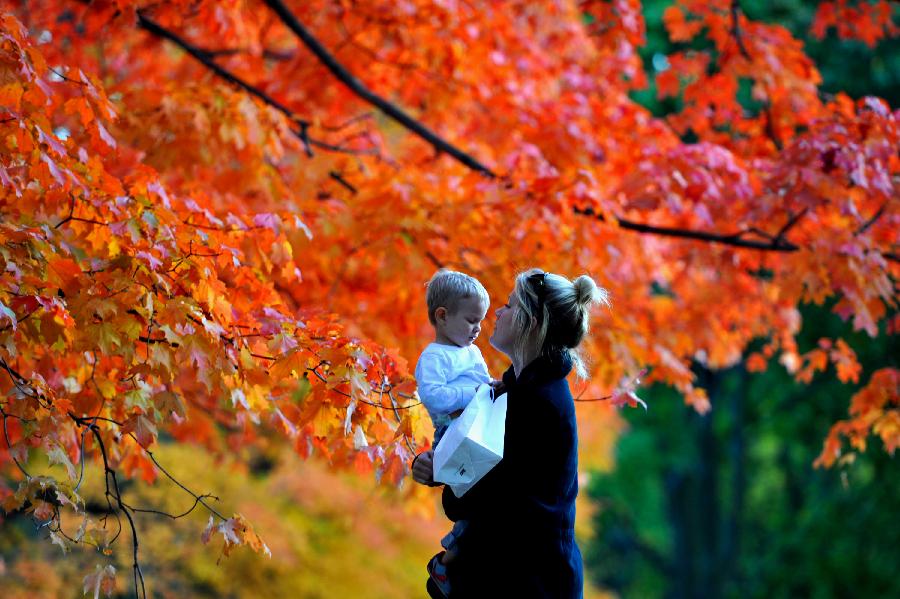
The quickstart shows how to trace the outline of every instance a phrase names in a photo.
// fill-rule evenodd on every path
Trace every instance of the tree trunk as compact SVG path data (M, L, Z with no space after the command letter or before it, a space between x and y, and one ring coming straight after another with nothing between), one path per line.
M744 455L745 450L744 431L744 413L745 385L747 377L746 371L742 367L739 371L739 386L729 399L730 432L729 443L729 457L731 464L731 503L727 522L724 528L724 536L722 546L722 581L731 583L728 587L739 597L744 597L743 586L739 581L740 575L739 566L743 505L746 486L746 479Z
M674 567L670 588L666 595L668 599L689 599L693 597L694 579L692 564L692 557L695 551L690 532L690 520L688 519L690 503L687 483L688 477L682 472L671 470L665 474L665 494L667 501L667 510L672 529L672 558L670 562Z

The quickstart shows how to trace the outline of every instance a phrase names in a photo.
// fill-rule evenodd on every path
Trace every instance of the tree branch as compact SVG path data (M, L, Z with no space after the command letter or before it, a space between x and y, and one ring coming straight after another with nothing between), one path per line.
M439 152L446 153L467 167L492 178L498 178L497 174L471 156L463 152L433 132L399 108L371 91L336 60L300 22L280 0L266 0L266 4L277 14L282 21L325 66L354 93L428 142ZM308 137L309 121L299 118L287 107L256 87L235 76L212 60L214 53L197 47L139 13L139 25L151 33L173 42L220 77L253 95L281 112L300 127L295 133L304 143L308 155L312 155L312 146L330 151L359 153ZM744 238L743 233L724 234L650 225L619 218L618 225L623 229L664 236L718 243L735 247L780 252L795 252L800 248L782 237L804 213L793 216L771 241L757 241ZM740 7L738 0L731 2L732 29L742 55L747 59L751 59L743 40L739 19ZM771 107L766 105L767 131L778 149L783 147L774 130ZM604 216L594 213L592 209L576 209L575 213L604 220ZM353 193L356 189L338 174L333 179ZM900 257L892 253L883 253L884 258L895 262L900 261ZM62 222L72 220L85 220L70 216ZM860 232L869 227L869 223L864 225Z
M333 179L339 183L343 187L349 191L350 193L355 195L357 193L357 189L344 178L341 173L333 170L329 172L329 177Z
M193 45L173 32L161 26L144 15L138 13L138 24L150 33L174 43L221 78L237 86L283 113L300 127L308 127L310 122L300 118L291 110L258 88L248 83L213 61L210 53Z
M100 450L103 463L106 481L106 493L108 504L110 498L115 499L118 506L117 512L122 512L126 517L132 532L133 554L133 561L132 565L136 597L140 589L140 596L146 599L146 591L143 577L138 558L139 542L134 521L123 501L118 483L116 471L110 467L106 450L105 444L100 434L100 428L94 424L81 425L89 428L93 434ZM110 491L109 479L114 483Z
M342 65L335 58L299 21L281 0L266 0L266 4L277 14L282 21L323 64L346 86L355 94L367 102L375 106L384 113L432 145L436 151L447 154L464 165L491 178L498 178L494 172L474 158L449 143L398 107L371 91Z
M306 133L310 125L309 121L299 118L293 111L264 92L217 64L213 59L214 54L199 48L139 12L138 17L139 26L156 36L170 41L174 43L222 79L240 88L281 112L299 127L299 131L294 131L304 143L308 154L311 155L310 145L312 141Z
M276 100L263 91L242 79L216 63L213 59L217 52L205 50L197 47L171 31L163 27L139 12L138 17L138 24L150 33L173 42L198 61L224 80L237 86L282 113L297 125L298 129L292 131L303 143L307 156L313 157L312 147L318 148L326 151L356 155L363 154L378 154L378 150L356 150L332 144L309 136L308 130L312 123L299 117L289 108Z
M784 240L784 236L790 229L794 227L799 220L808 212L809 208L807 207L802 210L795 215L791 216L783 226L776 234L772 240L772 243L779 243Z
M732 22L732 33L737 43L741 55L749 61L753 61L743 40L742 32L740 28L740 5L739 0L731 0L730 10Z
M874 214L870 219L869 219L854 232L854 236L857 236L863 233L871 227L883 214L887 206L887 201L885 201Z
M649 233L664 236L720 243L726 245L737 247L780 252L794 252L800 249L797 245L776 237L769 242L751 240L743 238L744 231L733 234L724 234L644 224L635 222L625 219L617 219L618 226L623 229L644 233ZM577 214L594 217L602 221L606 220L602 214L596 214L592 208L573 208Z
M392 404L390 406L381 404L358 398L356 401L364 404L383 409L389 409L393 411L409 409L421 405L421 401L415 402L401 406L397 405L391 394L392 386L384 382L377 391L380 395L388 394ZM323 365L327 365L325 361L312 368L305 369L311 373L323 383L328 383L327 378L317 369ZM342 391L335 388L330 390L333 392L348 398L352 398L351 394Z
M8 414L0 407L0 415L2 415L3 421L3 430L5 439L10 457L18 468L27 479L31 479L31 476L25 469L13 453L7 425L7 419L12 415Z

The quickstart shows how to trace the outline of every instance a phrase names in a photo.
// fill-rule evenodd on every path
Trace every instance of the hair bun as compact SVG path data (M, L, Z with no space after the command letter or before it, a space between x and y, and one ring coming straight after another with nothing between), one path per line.
M576 296L576 302L580 305L586 307L593 303L599 303L608 304L608 293L605 289L599 288L591 277L587 275L582 275L573 280Z

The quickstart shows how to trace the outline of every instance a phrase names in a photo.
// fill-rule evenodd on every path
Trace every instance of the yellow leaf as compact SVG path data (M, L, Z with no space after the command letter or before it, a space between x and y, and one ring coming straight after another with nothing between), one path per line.
M77 472L68 455L64 449L60 445L56 445L46 452L50 464L59 464L64 466L70 479L75 480L77 477Z

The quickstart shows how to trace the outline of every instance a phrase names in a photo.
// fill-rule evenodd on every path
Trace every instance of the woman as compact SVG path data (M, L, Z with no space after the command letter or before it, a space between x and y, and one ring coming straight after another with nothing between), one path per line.
M573 400L566 378L574 367L579 376L584 376L584 366L575 351L588 331L589 310L594 302L608 304L606 291L598 288L590 277L582 276L572 282L562 276L534 270L520 274L507 303L496 311L497 320L490 344L510 358L513 366L502 376L508 398L504 456L496 467L459 499L446 487L442 496L445 513L452 520L468 520L468 526L459 541L457 554L447 566L450 597L582 597L582 557L574 539L575 498L577 493L577 434ZM418 455L413 465L413 479L423 484L433 484L432 451ZM440 597L438 585L430 578L429 593Z

